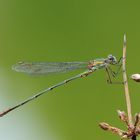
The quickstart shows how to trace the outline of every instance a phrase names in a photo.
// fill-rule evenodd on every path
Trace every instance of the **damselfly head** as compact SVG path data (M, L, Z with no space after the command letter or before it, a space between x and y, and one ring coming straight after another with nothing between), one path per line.
M108 56L108 60L110 64L116 64L117 62L117 61L116 57L111 54L109 55Z

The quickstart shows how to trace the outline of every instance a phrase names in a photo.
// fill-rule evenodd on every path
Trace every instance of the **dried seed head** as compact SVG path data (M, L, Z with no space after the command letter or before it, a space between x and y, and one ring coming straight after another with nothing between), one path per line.
M120 136L121 137L122 137L128 133L118 128L110 126L110 125L104 122L103 122L98 125L104 130L109 131Z
M127 135L127 132L115 127L111 127L110 130L111 132L120 136L121 137L125 137L123 136Z
M99 126L104 130L109 130L110 129L110 125L104 122L100 123L99 122Z
M117 110L119 117L123 122L128 123L128 119L126 113L123 111Z
M132 74L130 78L137 82L140 82L140 74Z

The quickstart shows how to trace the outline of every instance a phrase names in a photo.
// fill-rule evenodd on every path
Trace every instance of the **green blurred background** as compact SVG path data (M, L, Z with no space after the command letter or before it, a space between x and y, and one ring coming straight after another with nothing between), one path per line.
M0 26L0 40L1 44L0 51L0 109L1 111L17 103L41 90L46 88L60 81L75 75L82 71L80 70L73 72L58 75L34 77L12 71L11 66L19 61L88 61L95 58L105 57L109 54L114 54L118 59L122 54L123 35L125 31L127 35L127 72L129 77L133 73L139 73L140 71L139 59L140 47L140 1L136 0L119 0L115 1L111 0L86 0L58 0L4 0L0 2L0 15L1 19ZM123 87L120 85L106 85L105 72L101 70L86 78L76 80L51 92L28 104L19 109L12 112L0 119L0 137L4 140L91 140L95 139L106 140L118 140L119 137L103 131L98 127L98 123L104 121L120 128L126 129L123 123L118 119L116 111L117 109L126 110L126 108ZM139 104L140 94L140 85L130 80L129 81L129 86L131 94L133 114L140 111Z

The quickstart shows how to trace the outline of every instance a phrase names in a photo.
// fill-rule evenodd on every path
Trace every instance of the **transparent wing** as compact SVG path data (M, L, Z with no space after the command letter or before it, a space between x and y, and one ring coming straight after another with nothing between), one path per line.
M20 62L12 66L12 69L18 72L23 72L28 74L39 75L45 74L58 73L71 71L73 70L87 68L88 63L86 62Z

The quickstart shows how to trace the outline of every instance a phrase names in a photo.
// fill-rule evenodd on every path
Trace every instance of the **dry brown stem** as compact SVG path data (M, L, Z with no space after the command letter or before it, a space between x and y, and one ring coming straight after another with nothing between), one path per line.
M125 95L127 108L128 118L128 122L131 128L132 126L133 128L132 116L131 109L131 105L129 91L127 78L126 69L126 34L124 34L124 38L123 51L122 67L123 75L123 79L124 85Z

